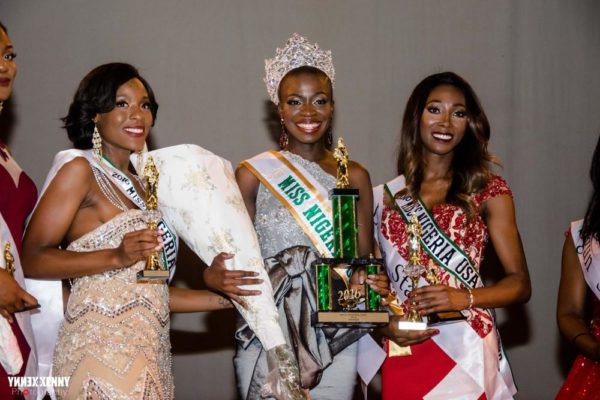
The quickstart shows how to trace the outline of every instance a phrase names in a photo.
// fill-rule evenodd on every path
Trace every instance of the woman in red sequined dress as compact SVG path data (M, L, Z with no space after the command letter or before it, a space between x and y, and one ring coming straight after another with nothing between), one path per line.
M21 169L12 157L6 145L0 141L0 224L5 224L4 228L8 227L6 234L0 237L1 257L4 251L10 235L17 249L12 249L13 257L17 258L20 253L24 225L27 218L35 205L37 194L37 190L34 183ZM19 270L11 277L4 269L0 269L0 318L6 318L9 322L23 360L21 369L14 376L23 376L27 367L31 345L28 341L24 332L31 331L27 313L15 313L23 310L28 306L37 304L37 300L27 293L23 288L22 274ZM16 73L15 51L5 28L0 22L0 105L10 97ZM9 386L8 374L4 367L0 366L0 399L20 399L20 393L16 388Z
M562 259L562 267L557 310L557 319L560 330L564 337L569 340L579 353L566 379L557 396L557 400L585 400L600 399L600 236L600 139L594 153L590 174L593 185L593 194L584 219L573 223L564 243ZM587 308L591 304L591 319Z
M407 312L411 303L421 315L449 311L460 311L466 320L437 326L422 331L398 329L399 315L393 318L386 332L396 350L390 352L390 342L385 343L388 354L382 367L383 399L511 399L516 390L495 326L493 308L527 301L532 291L524 254L516 223L512 192L504 180L491 172L490 165L495 159L487 150L490 133L489 123L475 93L468 83L454 73L446 72L429 76L417 85L409 99L404 114L398 163L399 176L384 186L375 189L376 211L376 238L385 258L391 283L401 309ZM432 259L440 283L428 284L424 270L418 289L413 290L402 268L409 258L407 223L414 213L422 226L420 262L426 267ZM493 286L484 287L478 272L488 240L492 243L506 275Z

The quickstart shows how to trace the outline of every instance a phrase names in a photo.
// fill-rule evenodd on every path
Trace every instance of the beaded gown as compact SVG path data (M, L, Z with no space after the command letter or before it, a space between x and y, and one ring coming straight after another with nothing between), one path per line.
M279 314L279 322L290 345L296 350L303 387L312 387L313 383L318 385L309 391L313 399L352 399L356 377L357 340L364 332L357 330L350 333L345 330L313 328L310 322L310 314L315 311L314 298L314 278L311 265L317 256L316 249L294 218L278 199L261 183L257 193L255 218L254 222L266 268L272 283ZM259 340L250 336L240 320L236 334L237 348L234 360L238 389L242 399L253 400L264 379L261 369L266 363ZM292 153L285 152L291 161L300 165L326 188L335 188L336 178L326 172L317 164ZM303 338L297 342L293 341L294 334ZM305 385L310 380L311 385ZM304 346L303 351L298 350ZM305 377L312 375L311 379Z
M111 400L140 399L161 400L174 398L174 389L171 365L169 330L169 297L168 286L163 283L137 283L136 273L144 268L144 260L131 266L98 274L73 279L64 319L60 329L53 362L53 376L70 376L68 391L57 393L59 399L94 399ZM142 210L130 209L117 215L109 221L71 243L68 247L69 251L86 252L119 247L124 234L147 227Z

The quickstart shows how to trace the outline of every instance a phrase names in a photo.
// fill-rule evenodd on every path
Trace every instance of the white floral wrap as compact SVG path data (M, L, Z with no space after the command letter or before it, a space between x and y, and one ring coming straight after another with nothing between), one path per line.
M273 299L272 287L264 266L255 230L247 212L232 169L230 162L196 145L185 144L142 153L143 161L138 163L137 155L132 155L132 162L138 170L138 174L142 175L144 164L149 154L153 157L159 172L158 194L159 206L166 221L186 243L206 264L210 265L214 257L221 252L235 253L233 259L225 261L229 270L248 270L258 272L263 283L259 285L250 285L244 288L261 291L261 296L245 296L246 309L236 304L238 310L259 339L266 350L285 343L284 337L278 322L278 314Z

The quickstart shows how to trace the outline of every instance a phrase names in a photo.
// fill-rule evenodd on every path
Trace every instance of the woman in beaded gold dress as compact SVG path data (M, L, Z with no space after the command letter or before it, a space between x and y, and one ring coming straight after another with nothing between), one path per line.
M148 229L144 216L143 185L130 164L130 153L142 150L150 129L154 123L158 106L150 86L130 64L114 63L97 67L82 80L64 122L69 136L76 149L60 152L56 157L42 196L27 231L24 243L24 266L29 277L48 279L70 279L71 288L54 355L52 376L70 376L69 387L56 393L60 399L170 399L174 397L169 334L169 311L187 312L217 309L230 306L223 298L211 292L172 288L163 283L137 283L136 275L144 266L146 257L155 251L162 251L172 238L168 226L161 232ZM214 258L212 266L221 265L228 255L222 254ZM255 280L249 279L245 283L253 284ZM172 256L163 251L167 260Z

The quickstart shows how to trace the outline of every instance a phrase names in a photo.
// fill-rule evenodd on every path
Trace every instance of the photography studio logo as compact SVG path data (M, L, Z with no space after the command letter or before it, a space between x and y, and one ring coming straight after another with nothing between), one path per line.
M37 377L31 376L15 377L9 376L8 379L10 387L15 391L20 391L25 396L29 395L30 389L35 388L47 388L51 387L57 390L64 390L68 389L70 377L55 376L47 377Z

